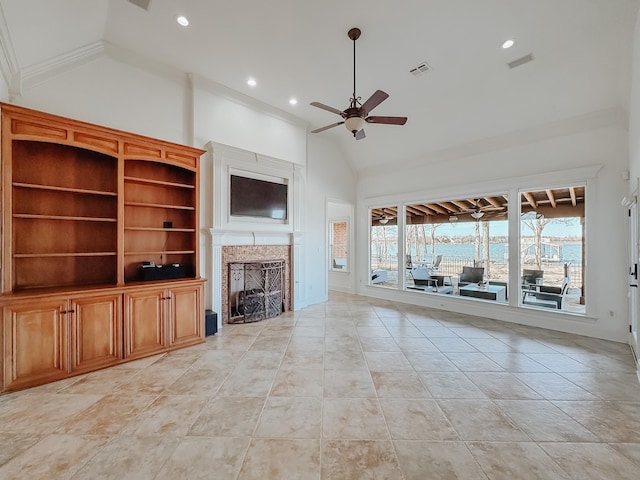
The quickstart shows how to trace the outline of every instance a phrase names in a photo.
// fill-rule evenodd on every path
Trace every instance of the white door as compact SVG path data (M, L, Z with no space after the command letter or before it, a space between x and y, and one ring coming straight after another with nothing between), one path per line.
M627 225L628 248L629 268L629 309L630 321L629 342L637 358L640 353L638 348L639 344L638 339L638 313L640 290L638 278L640 276L639 255L639 235L638 228L639 224L638 219L638 208L635 195L624 204L628 208Z

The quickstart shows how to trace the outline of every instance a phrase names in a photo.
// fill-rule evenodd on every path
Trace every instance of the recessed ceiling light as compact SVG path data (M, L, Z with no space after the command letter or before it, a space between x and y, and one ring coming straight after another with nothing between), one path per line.
M296 105L298 103L297 99L293 98L292 97L289 101L290 104L292 105Z
M505 49L511 48L514 44L514 41L511 39L507 39L509 40L504 41L502 45L502 48Z
M177 23L182 26L185 27L189 25L189 21L185 16L181 15L180 15L176 17L176 19Z
M247 84L251 87L255 87L257 84L256 80L254 78L250 78L247 80Z

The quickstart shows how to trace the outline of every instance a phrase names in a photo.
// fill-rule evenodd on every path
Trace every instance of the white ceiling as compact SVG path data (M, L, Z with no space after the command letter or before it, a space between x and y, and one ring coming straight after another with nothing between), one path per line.
M353 87L352 44L346 32L355 25L363 31L357 43L357 93L364 101L378 88L391 95L372 114L409 117L406 126L367 125L367 138L356 142L342 126L317 134L335 140L356 171L363 174L373 168L379 170L440 160L444 153L490 139L501 138L587 114L617 107L627 109L630 84L631 43L640 0L321 0L151 0L148 12L124 0L0 0L19 68L24 69L101 40L203 76L308 121L310 130L341 120L337 115L308 105L315 100L342 110L348 106ZM505 64L531 52L536 60L512 70ZM425 60L433 70L417 79L408 71ZM192 24L184 29L174 21L177 14L185 14ZM509 50L500 49L501 42L512 37L517 43ZM245 83L249 75L257 79L257 87L251 88ZM294 95L299 104L291 107L287 100Z

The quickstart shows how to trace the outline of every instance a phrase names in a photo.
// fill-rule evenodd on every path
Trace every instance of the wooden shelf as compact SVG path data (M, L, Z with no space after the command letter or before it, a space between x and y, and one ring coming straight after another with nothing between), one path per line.
M116 218L87 217L64 216L52 215L24 214L17 213L12 215L15 218L32 219L49 220L70 221L87 222L117 222Z
M158 204L154 203L132 202L125 202L125 206L149 208L175 209L178 210L195 210L195 207L191 206L182 205L178 205Z
M125 230L136 231L162 232L185 232L192 233L196 230L192 228L173 228L151 227L125 227Z
M127 176L124 177L125 182L129 182L143 184L156 185L170 187L189 189L194 189L196 185L156 180L146 178L142 178Z
M193 250L180 250L178 251L145 251L127 252L123 253L128 256L136 256L157 255L178 255L193 254L196 252Z
M84 252L62 253L40 253L20 254L18 253L14 254L14 258L39 258L62 257L89 257L112 256L116 256L117 252Z
M80 194L108 196L117 197L117 192L102 191L83 189L63 187L49 185L33 184L18 182L14 182L12 187L24 188L38 190L54 191L74 193Z

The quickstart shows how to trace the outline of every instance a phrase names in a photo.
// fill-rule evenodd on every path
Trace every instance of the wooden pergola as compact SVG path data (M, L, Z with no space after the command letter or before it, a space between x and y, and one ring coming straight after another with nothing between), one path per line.
M480 220L506 220L508 205L508 199L506 195L434 202L411 204L406 205L406 224L422 224L445 223L452 221L467 222L479 221L471 215L475 210L484 213ZM533 212L546 218L584 217L584 198L585 190L583 186L557 189L549 189L542 191L527 191L521 193L521 202L522 214ZM371 209L372 221L372 226L383 225L397 225L398 206Z

